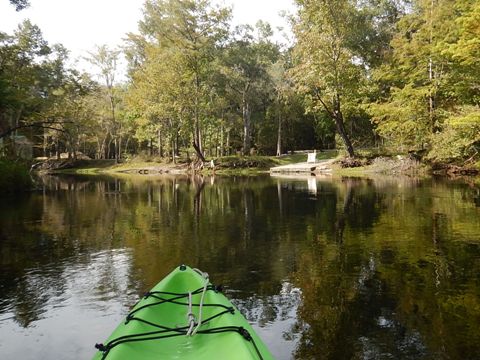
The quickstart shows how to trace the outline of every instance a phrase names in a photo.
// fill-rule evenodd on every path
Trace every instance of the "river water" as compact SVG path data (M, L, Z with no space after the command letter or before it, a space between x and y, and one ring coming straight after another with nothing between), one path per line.
M39 190L19 197L0 198L0 359L90 359L95 352L94 343L104 341L137 300L175 267L184 263L208 272L213 283L224 285L226 294L248 319L278 359L480 359L480 186L472 180L389 178L276 178L261 177L171 177L153 178L49 177L39 180Z

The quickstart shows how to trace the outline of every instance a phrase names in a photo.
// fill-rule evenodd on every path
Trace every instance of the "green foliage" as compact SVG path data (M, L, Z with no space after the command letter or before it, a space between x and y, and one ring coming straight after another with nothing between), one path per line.
M443 130L433 136L432 148L428 156L429 159L436 161L457 161L463 159L468 159L472 160L476 157L478 160L480 151L480 110L477 108L466 107L456 116L452 116L445 121Z
M66 66L68 51L59 44L49 45L39 27L26 20L12 35L0 33L0 138L21 134L35 143L36 155L51 157L66 152L73 157L80 151L99 159L129 157L142 152L175 160L179 155L189 159L194 152L193 142L206 157L217 157L241 152L277 155L293 150L340 147L353 156L355 147L385 146L395 152L427 150L429 159L437 161L460 161L475 158L478 147L476 119L480 102L480 87L478 83L480 48L480 3L473 0L416 0L407 2L391 0L296 1L298 12L292 19L295 44L291 49L274 41L272 27L261 20L255 26L241 25L231 30L231 9L207 0L147 0L137 34L129 34L124 52L129 62L129 82L121 85L116 80L120 50L99 46L88 57L99 71L99 81ZM28 2L10 0L22 6Z
M480 9L478 2L467 0L458 1L442 0L428 1L418 0L413 3L412 10L399 20L397 30L391 42L391 52L385 58L383 64L375 69L373 76L378 91L368 107L378 134L385 139L387 144L398 148L402 151L425 149L430 150L429 159L440 161L450 161L470 158L477 152L476 137L479 99L478 82L478 58L480 51L478 20Z
M372 120L376 127L377 133L385 139L387 143L399 148L400 151L411 150L423 147L423 143L429 139L428 135L430 130L428 123L428 115L423 96L418 96L418 91L412 90L409 84L404 89L392 89L392 97L388 102L374 103L369 106L369 111L372 115Z
M387 33L383 33L380 26L376 29L373 23L383 24L369 6L360 7L355 1L324 1L318 2L298 0L299 9L297 21L294 26L297 42L294 49L295 66L291 72L293 78L296 82L298 91L307 95L310 105L310 111L318 113L323 112L335 123L335 127L350 156L355 156L351 138L356 136L355 132L349 133L345 125L349 123L353 124L352 114L357 113L353 108L358 108L362 101L365 86L368 79L367 75L370 67L379 61L378 57L373 54L381 48L385 48L389 37ZM350 131L355 128L350 125ZM326 116L320 118L327 120Z
M87 132L86 128L92 125L87 120L91 119L84 105L84 98L93 89L94 85L88 77L74 70L66 68L67 50L59 44L50 46L43 37L39 28L27 20L20 25L13 35L0 34L0 139L19 132L34 142L44 138L40 146L43 150L42 156L49 156L54 152L58 154L64 151L71 153L78 149L82 134Z
M31 177L30 177L28 164L21 162L8 160L4 159L0 159L0 193L13 193L17 192L24 191L30 188L32 184Z
M226 8L212 6L208 1L200 0L179 1L175 0L150 0L145 3L144 19L139 23L145 51L144 64L139 64L133 74L134 86L137 86L136 96L142 97L141 87L147 82L147 98L154 99L154 103L143 104L142 119L152 124L144 128L149 132L153 130L158 134L150 134L150 138L157 137L159 132L168 129L167 143L171 144L172 159L178 148L177 136L181 126L184 133L193 133L193 140L201 150L203 146L202 134L209 120L213 118L208 102L214 95L210 90L210 82L215 64L214 60L219 48L224 42L228 34L228 20L231 12ZM160 76L154 78L148 74L156 71ZM157 83L149 83L153 78ZM158 152L162 152L160 143Z
M480 90L478 86L478 75L480 72L480 39L480 28L477 21L480 17L480 4L478 1L466 0L456 1L452 7L456 15L450 27L448 35L444 37L438 45L438 51L447 58L452 65L450 69L450 81L449 85L454 96L463 103L480 105Z

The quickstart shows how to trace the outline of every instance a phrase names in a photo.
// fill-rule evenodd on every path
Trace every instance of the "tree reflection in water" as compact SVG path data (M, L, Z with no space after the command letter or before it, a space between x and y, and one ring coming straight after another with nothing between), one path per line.
M209 271L212 281L226 285L227 292L280 359L397 358L472 358L480 352L480 282L478 276L480 272L478 185L470 182L452 182L436 179L395 179L317 178L289 179L262 177L211 178L182 176L155 178L131 178L48 177L43 179L41 190L17 199L0 199L0 351L9 358L56 358L61 350L64 359L89 358L93 352L92 344L104 339L144 291L148 290L177 265L183 263Z

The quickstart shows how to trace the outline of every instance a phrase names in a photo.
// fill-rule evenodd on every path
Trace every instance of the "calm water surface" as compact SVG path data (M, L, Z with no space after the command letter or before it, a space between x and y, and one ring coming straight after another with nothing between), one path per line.
M290 179L263 177L241 178L203 178L119 179L72 177L42 179L42 190L17 198L0 198L0 359L90 359L95 351L93 345L106 339L136 301L177 265L185 263L208 272L212 281L225 286L225 291L253 325L278 359L480 359L480 186L472 181L393 179L316 178Z

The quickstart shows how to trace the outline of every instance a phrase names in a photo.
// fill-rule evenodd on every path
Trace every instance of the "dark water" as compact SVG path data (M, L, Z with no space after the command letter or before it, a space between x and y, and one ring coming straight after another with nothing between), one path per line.
M140 296L179 264L185 263L208 272L213 282L226 285L226 293L249 319L278 359L480 359L480 186L472 181L393 179L340 179L214 178L111 179L77 178L44 178L44 189L21 197L0 199L0 359L89 359L94 353L93 344L106 338Z

